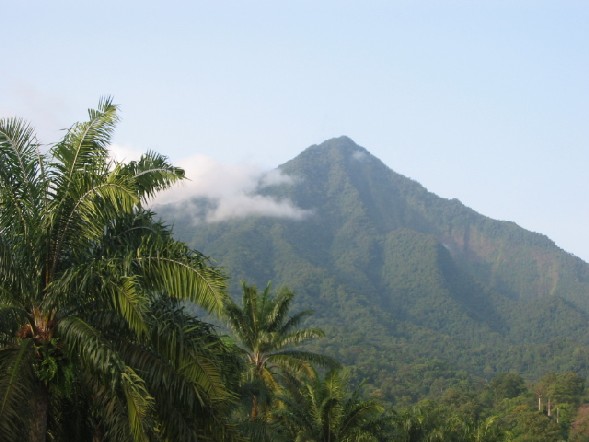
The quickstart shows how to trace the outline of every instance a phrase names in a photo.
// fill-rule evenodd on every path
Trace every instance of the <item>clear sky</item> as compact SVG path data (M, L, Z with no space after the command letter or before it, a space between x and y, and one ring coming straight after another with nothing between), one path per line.
M54 1L4 1L2 6L0 80L0 116L15 115L31 120L43 142L57 141L59 130L84 117L86 108L95 106L102 95L112 95L121 108L123 117L113 141L120 150L156 150L183 164L195 163L227 174L209 174L212 184L229 186L235 176L270 169L293 158L306 147L343 134L350 137L397 172L413 178L441 197L460 199L464 204L489 217L514 221L528 230L544 233L564 249L589 261L589 197L589 2L562 0L305 1Z

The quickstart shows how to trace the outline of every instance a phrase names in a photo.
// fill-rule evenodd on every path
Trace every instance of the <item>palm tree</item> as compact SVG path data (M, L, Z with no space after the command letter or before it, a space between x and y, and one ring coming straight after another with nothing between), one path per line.
M507 441L511 440L510 435L508 432L501 428L501 423L498 416L490 416L477 422L471 429L469 436L470 436L469 440L476 442L492 442Z
M117 108L110 99L103 99L85 122L74 124L60 141L43 154L32 130L24 121L14 118L0 120L0 432L6 440L42 441L78 432L81 440L88 440L87 429L95 440L194 440L197 433L206 435L207 417L195 413L230 398L219 366L229 354L212 331L186 315L174 300L192 301L211 311L219 311L225 300L224 279L202 256L173 239L167 227L153 220L153 214L144 208L146 200L184 177L184 171L171 165L163 156L149 151L138 161L125 164L109 160L108 146L117 121ZM75 405L75 420L67 411L64 404ZM186 409L173 410L173 399ZM207 349L203 345L203 340L215 341Z
M414 406L403 409L395 416L396 425L398 430L397 440L405 442L438 441L444 441L444 432L441 430L449 423L448 416L442 413L442 408L438 406L433 402L428 400L424 400ZM451 426L455 426L453 421Z
M250 419L255 420L263 416L271 400L271 395L280 390L280 376L303 372L312 373L311 362L326 365L338 365L332 359L318 354L293 348L306 341L324 336L323 330L316 328L299 328L303 319L312 312L306 310L289 317L289 309L294 296L293 292L286 288L282 288L275 297L270 293L271 287L270 282L260 295L255 286L242 282L242 307L228 298L224 311L230 327L238 341L247 367L245 386L251 400Z
M384 408L375 401L362 399L358 388L352 391L348 390L349 375L339 370L332 370L322 379L316 375L307 383L292 386L286 393L279 396L280 404L272 414L273 419L277 419L285 430L288 440L294 441L317 442L364 442L378 441L385 427Z

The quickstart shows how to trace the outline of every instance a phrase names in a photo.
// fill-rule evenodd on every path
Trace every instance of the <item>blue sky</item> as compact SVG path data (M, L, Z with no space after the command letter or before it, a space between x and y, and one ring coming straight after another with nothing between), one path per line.
M564 249L589 261L589 212L587 167L589 158L589 6L586 1L474 1L189 1L95 1L8 1L3 7L1 32L3 60L0 64L0 116L19 115L31 121L43 142L56 141L61 129L80 119L104 95L113 95L123 114L113 143L123 151L155 149L208 180L208 188L247 187L254 175L293 158L306 147L340 135L348 135L397 172L413 178L441 197L454 198L492 218L514 221L528 230L544 233Z

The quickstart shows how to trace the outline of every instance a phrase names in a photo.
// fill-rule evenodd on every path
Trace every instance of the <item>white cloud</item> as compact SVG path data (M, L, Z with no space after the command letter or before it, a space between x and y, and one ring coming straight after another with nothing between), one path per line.
M299 220L308 215L308 211L298 208L288 199L276 199L271 197L259 195L255 193L258 186L269 186L292 183L292 178L281 174L279 170L265 171L256 165L221 163L206 155L196 155L189 158L176 162L175 165L184 168L188 179L157 196L152 205L157 212L157 206L168 204L182 205L184 210L199 209L189 202L192 198L208 198L215 201L214 207L210 209L206 221L213 222L253 215L286 218ZM193 219L198 220L197 212Z
M135 161L139 160L141 156L144 152L136 149L132 147L115 144L111 144L109 147L110 155L115 161L120 162L125 162Z
M271 198L258 195L250 195L242 194L234 197L222 198L219 202L219 206L206 220L212 222L252 215L294 219L298 221L302 219L309 213L296 207L288 200L276 200Z
M286 184L294 184L295 179L291 176L282 174L282 172L278 169L274 169L267 172L262 175L260 179L260 185L269 187L281 185Z

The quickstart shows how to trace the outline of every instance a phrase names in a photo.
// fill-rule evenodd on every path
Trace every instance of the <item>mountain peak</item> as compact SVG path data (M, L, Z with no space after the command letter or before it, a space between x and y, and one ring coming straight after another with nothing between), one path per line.
M312 145L306 149L294 159L286 163L279 166L283 170L291 173L294 172L302 166L305 170L312 173L321 164L327 167L331 165L343 162L347 163L352 160L365 160L369 159L378 160L372 156L368 150L358 145L350 138L346 136L341 136L326 140L319 144Z
M366 149L360 146L347 136L343 135L342 136L333 138L326 140L320 144L311 146L309 149L335 149L347 151L359 151L367 153L369 152Z
M359 147L351 138L345 135L341 135L341 136L328 139L321 143L320 146L329 145L340 145L338 146L349 145Z

